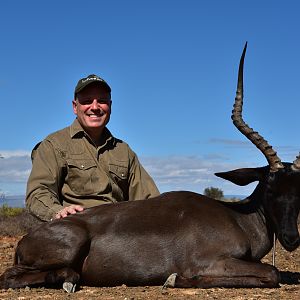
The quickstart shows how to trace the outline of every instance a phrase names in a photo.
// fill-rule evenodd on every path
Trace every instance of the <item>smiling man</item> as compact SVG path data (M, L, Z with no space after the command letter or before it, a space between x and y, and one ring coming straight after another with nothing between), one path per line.
M110 119L112 102L111 97L111 89L107 82L96 75L91 75L79 80L74 92L73 111L77 117L70 126L51 134L35 147L32 153L33 166L28 180L26 198L26 206L31 213L44 221L66 217L68 214L73 214L86 208L103 204L124 201L146 199L160 194L153 180L141 165L137 156L126 143L114 137L106 127Z

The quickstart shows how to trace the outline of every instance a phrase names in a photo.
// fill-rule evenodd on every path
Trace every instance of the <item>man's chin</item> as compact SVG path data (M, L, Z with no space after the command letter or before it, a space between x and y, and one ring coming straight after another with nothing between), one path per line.
M86 119L86 124L89 126L95 126L97 127L102 125L106 122L105 121L104 119L100 117L96 118L88 117L90 118Z
M87 127L90 128L100 128L105 126L103 122L89 122L88 124L87 122Z

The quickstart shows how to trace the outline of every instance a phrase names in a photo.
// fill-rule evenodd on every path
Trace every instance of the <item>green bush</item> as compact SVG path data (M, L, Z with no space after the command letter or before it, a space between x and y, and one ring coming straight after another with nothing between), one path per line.
M224 195L222 190L218 188L212 187L208 187L210 188L205 188L203 193L204 193L205 196L215 199L220 200L224 198Z
M0 215L2 216L11 217L19 215L24 211L24 208L14 207L10 207L6 204L3 204L1 208L0 206Z

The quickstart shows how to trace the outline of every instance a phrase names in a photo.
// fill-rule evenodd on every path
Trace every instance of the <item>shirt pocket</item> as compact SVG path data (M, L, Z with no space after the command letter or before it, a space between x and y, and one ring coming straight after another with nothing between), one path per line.
M67 162L68 173L66 179L66 181L72 191L77 194L82 195L90 195L96 193L96 186L95 182L97 165L93 160L81 159L68 159Z
M126 197L127 200L128 184L128 167L125 161L123 164L122 162L118 162L116 163L109 163L109 172L114 183L118 185L121 189L123 192L123 201Z
M125 163L121 164L122 163L115 164L109 163L109 171L112 176L117 178L119 180L127 180L128 176L128 168L126 164Z

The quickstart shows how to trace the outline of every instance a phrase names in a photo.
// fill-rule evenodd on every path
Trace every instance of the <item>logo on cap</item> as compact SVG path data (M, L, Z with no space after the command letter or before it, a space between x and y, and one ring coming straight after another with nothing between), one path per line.
M83 78L81 82L84 83L88 81L99 81L104 82L104 80L103 79L96 76L92 77L88 77L84 79Z

